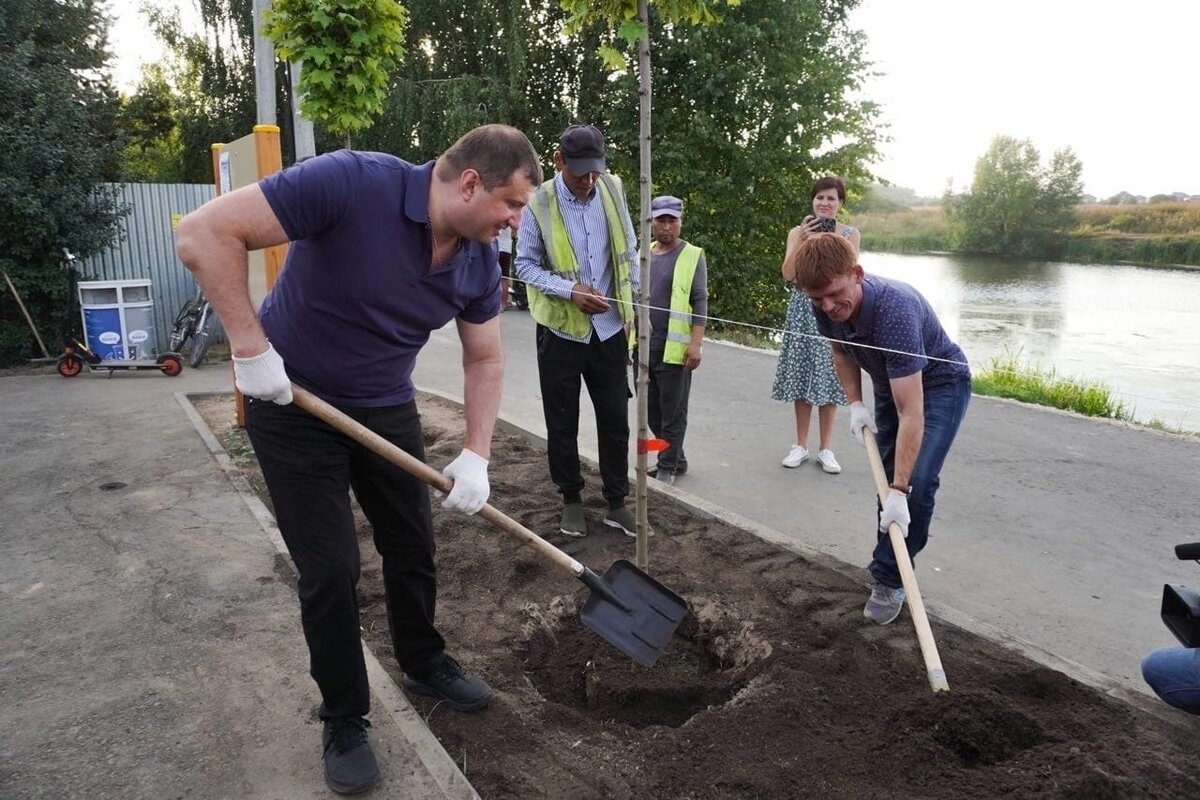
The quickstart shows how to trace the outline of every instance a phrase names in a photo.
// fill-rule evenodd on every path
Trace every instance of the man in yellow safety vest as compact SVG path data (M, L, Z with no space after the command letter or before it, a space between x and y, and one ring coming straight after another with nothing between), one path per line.
M707 267L704 250L681 239L683 202L675 196L660 196L653 199L651 206L653 243L651 247L649 379L648 398L648 423L655 436L668 442L669 448L661 453L650 474L667 483L674 483L677 477L687 472L688 464L683 446L686 431L692 372L700 366L707 311Z
M624 504L629 491L628 334L634 317L633 300L638 290L633 226L620 180L607 172L603 134L592 125L572 125L563 132L554 159L556 176L539 187L523 213L515 263L517 278L525 283L531 316L537 322L536 344L551 477L564 499L560 533L579 538L588 532L581 495L584 486L577 444L581 382L586 384L596 415L600 471L608 510L603 523L636 537L634 514Z

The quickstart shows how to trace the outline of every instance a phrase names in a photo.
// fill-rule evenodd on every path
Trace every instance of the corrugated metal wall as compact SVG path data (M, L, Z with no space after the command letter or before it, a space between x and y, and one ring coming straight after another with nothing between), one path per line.
M173 221L203 204L214 196L214 186L206 184L127 184L119 187L119 201L132 209L122 222L122 238L111 249L80 262L81 278L88 280L150 279L152 284L158 352L164 352L176 311L196 292L196 283L176 256ZM224 339L223 331L214 331L220 341Z

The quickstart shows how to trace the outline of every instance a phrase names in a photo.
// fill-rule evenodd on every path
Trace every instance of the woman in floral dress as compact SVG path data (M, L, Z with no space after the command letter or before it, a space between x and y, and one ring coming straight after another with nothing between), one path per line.
M860 238L858 229L836 222L836 213L845 201L845 185L838 177L826 176L815 183L811 192L813 213L789 233L782 269L783 276L792 286L786 318L784 335L772 391L773 399L793 403L795 418L795 442L781 463L786 468L796 468L810 458L807 444L813 405L818 407L819 433L819 450L816 458L826 473L839 474L841 467L830 447L837 405L848 402L835 372L829 343L819 336L810 301L805 294L794 286L795 276L791 264L792 255L803 240L826 232L844 236L858 250Z

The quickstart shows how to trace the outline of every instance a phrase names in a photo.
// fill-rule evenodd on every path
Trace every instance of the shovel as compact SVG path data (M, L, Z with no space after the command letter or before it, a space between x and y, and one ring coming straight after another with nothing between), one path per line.
M580 613L582 623L646 668L653 666L686 613L686 604L683 599L624 559L614 562L601 576L488 504L477 514L510 534L583 582L592 591ZM302 388L292 385L294 403L357 442L438 490L448 494L454 483L431 467Z
M925 664L930 685L934 692L949 691L949 686L932 632L907 548L903 531L897 523L891 523L888 532L899 570ZM874 433L867 427L862 432L880 503L886 500L889 490L888 482Z

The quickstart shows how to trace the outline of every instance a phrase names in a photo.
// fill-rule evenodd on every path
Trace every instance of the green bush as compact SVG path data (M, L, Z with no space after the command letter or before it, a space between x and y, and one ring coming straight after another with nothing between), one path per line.
M26 323L19 323L4 321L0 321L0 366L9 366L23 362L30 358L35 346Z

